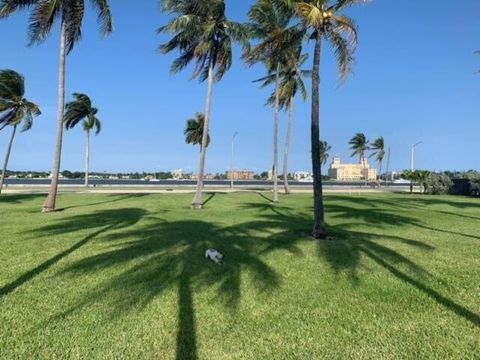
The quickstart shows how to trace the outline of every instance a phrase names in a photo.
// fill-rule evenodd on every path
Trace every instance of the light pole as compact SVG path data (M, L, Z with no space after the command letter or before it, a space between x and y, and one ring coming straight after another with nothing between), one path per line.
M234 141L238 133L237 131L233 134L231 142L231 155L230 174L230 187L233 191L234 185Z
M420 142L418 142L414 144L412 144L411 151L411 171L413 172L415 170L414 167L414 156L415 148L419 145L423 143L421 140Z
M415 152L415 148L419 145L423 143L424 142L420 141L412 145L411 148L411 169L412 173L413 173L415 165L414 156ZM410 191L412 194L413 190L413 179L411 179L410 187Z

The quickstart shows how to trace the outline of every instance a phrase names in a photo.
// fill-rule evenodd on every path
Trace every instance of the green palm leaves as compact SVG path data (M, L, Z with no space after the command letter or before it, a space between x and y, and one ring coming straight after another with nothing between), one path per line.
M12 70L0 70L0 131L8 125L15 126L22 124L22 131L29 130L32 126L34 118L41 114L39 107L33 103L24 98L25 92L24 77L18 73Z
M92 106L92 103L90 99L87 95L78 93L74 93L73 96L75 100L70 102L66 104L64 119L65 128L69 130L75 127L78 123L82 122L83 129L88 132L94 129L97 135L101 130L101 122L97 117L98 109Z
M278 63L285 62L287 56L293 52L301 43L303 35L301 29L297 26L291 26L291 21L294 14L293 10L285 5L284 1L280 0L258 0L249 12L250 23L247 25L250 37L259 42L244 54L244 59L249 66L258 62L264 62L268 70L272 71L276 68Z
M348 7L357 3L361 3L366 2L361 0L339 0L334 2L327 0L317 0L303 1L287 0L307 29L311 29L310 39L315 39L318 37L325 39L333 48L339 69L340 79L345 80L351 72L354 59L354 54L358 41L356 24L353 20L342 13Z
M353 151L351 155L353 157L357 155L361 158L359 159L362 160L365 158L365 154L369 149L369 142L366 137L364 133L358 133L349 141L349 145L351 145L350 149Z
M184 129L185 140L187 144L198 145L202 146L203 133L204 129L204 125L205 117L203 113L196 113L195 118L187 120L185 131ZM208 134L207 147L210 142L210 137Z
M0 179L0 194L2 190L4 181L7 175L7 168L18 125L23 123L22 131L29 130L32 126L34 117L41 114L39 107L35 104L25 99L24 96L25 90L24 77L18 73L12 70L0 70L0 131L7 126L12 126L12 132L6 153L3 167Z
M369 149L375 151L369 156L371 157L375 157L377 161L381 164L383 161L385 157L386 152L385 149L385 145L384 138L382 137L378 137L371 145Z
M26 8L33 9L30 18L29 33L30 45L44 42L49 36L56 21L59 20L65 24L66 48L67 54L71 51L76 43L81 37L81 31L85 10L85 0L0 0L0 17L6 17L18 10L22 10ZM109 5L108 0L90 0L91 4L98 12L98 20L104 35L108 34L113 31L112 17Z
M169 53L175 50L179 52L179 56L173 63L171 67L172 73L176 73L184 69L191 63L196 63L192 78L199 78L202 82L208 78L208 71L211 66L216 70L215 77L217 81L221 80L225 73L230 69L232 62L232 47L234 42L240 42L243 46L248 46L248 35L244 28L241 24L227 20L225 12L225 4L223 0L164 0L161 5L164 11L174 16L168 24L159 28L156 32L172 34L172 38L166 43L161 45L159 49L161 53Z
M322 165L325 165L327 162L329 156L329 152L331 149L331 145L329 145L327 141L320 141L320 160Z

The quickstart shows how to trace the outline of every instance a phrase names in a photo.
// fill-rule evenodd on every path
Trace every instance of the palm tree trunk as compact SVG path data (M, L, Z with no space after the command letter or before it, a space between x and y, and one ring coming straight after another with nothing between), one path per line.
M283 166L284 182L285 194L290 194L291 193L288 182L288 161L290 145L292 132L293 123L294 103L294 98L292 97L289 102L288 115L288 121L286 139L285 144L284 161Z
M366 160L365 155L363 155L361 156L361 160L363 163L364 172L365 182L365 187L369 186L368 185L368 175L366 165Z
M89 175L90 155L90 130L87 130L86 133L87 137L86 142L86 149L85 168L85 186L88 187L89 185Z
M48 196L43 206L43 212L50 212L55 211L56 202L58 187L58 182L60 170L62 146L63 134L63 123L65 103L65 77L66 55L66 25L63 21L61 26L60 47L59 70L58 97L57 124L56 144L53 168L52 173L52 178L49 190Z
M381 182L382 178L381 180L382 169L383 161L380 161L379 168L379 172L378 177L380 181L380 184Z
M280 111L279 107L280 95L279 91L280 81L280 63L277 63L276 76L275 101L275 107L274 114L275 112L274 121L274 153L273 174L273 202L279 202L278 191L278 143L279 123Z
M314 198L314 225L312 235L315 238L325 238L327 234L325 224L322 181L320 153L320 74L322 33L317 31L314 54L312 77L312 98L311 121L311 137L312 159L313 182Z
M211 113L212 96L213 92L214 74L214 61L211 60L210 62L208 74L208 86L206 104L204 123L202 139L199 171L197 185L196 193L191 206L195 209L199 209L203 208L203 201L202 196L205 167L206 152L208 144L209 125Z
M17 125L16 124L13 128L12 134L10 140L5 158L4 164L0 180L0 194L1 194L3 187L4 182L6 175L7 168L11 151L13 142L15 137Z

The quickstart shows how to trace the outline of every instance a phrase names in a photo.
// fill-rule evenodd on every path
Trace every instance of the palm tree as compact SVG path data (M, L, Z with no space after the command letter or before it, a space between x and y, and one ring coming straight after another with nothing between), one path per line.
M86 94L74 93L73 96L76 100L67 103L64 118L65 128L68 130L72 129L81 122L83 126L83 129L86 133L86 146L85 169L85 186L88 187L89 185L90 149L90 132L95 129L95 135L99 134L102 128L100 120L97 117L98 109L92 106L92 103L90 99Z
M284 0L294 9L308 31L308 37L315 41L312 77L312 101L311 124L312 167L314 182L314 225L312 236L316 238L325 238L327 234L325 223L323 199L320 147L320 69L322 46L324 40L332 45L340 71L340 79L345 80L350 73L353 62L353 56L357 43L357 31L354 21L341 13L351 5L364 1L358 0L303 0Z
M158 33L168 33L173 35L170 41L160 46L160 51L165 54L177 50L180 55L173 63L171 69L172 73L176 73L182 70L192 62L196 64L192 78L199 78L202 82L206 80L208 84L205 111L205 116L199 170L196 193L192 203L193 208L198 209L203 208L203 201L202 196L206 154L210 122L213 87L215 81L219 82L232 65L232 45L234 41L238 41L244 45L248 46L248 37L242 25L231 21L226 17L224 0L163 0L162 5L164 11L175 16L168 24L158 29Z
M410 170L406 170L402 172L401 177L406 180L409 180L410 182L410 194L414 193L413 192L413 182L416 181L417 181L417 175L415 172L415 171Z
M308 58L307 54L301 54L301 43L299 43L297 48L292 50L297 54L286 57L287 63L282 62L279 74L280 79L279 90L279 109L287 109L288 113L288 121L284 152L283 173L285 194L289 194L290 192L288 181L288 161L294 117L294 99L299 90L305 102L308 96L305 84L303 80L311 74L311 71L301 70L301 68ZM254 82L262 82L261 87L265 87L276 82L276 71L267 76L257 80ZM267 105L275 106L276 100L276 95L277 91L275 90L267 101Z
M323 167L327 162L329 155L329 151L331 150L331 146L329 145L327 141L320 141L320 145L319 143L320 149L320 162Z
M259 62L264 63L267 68L269 77L273 74L275 81L275 94L273 100L274 110L273 169L272 167L273 185L273 201L278 203L278 134L279 130L281 99L280 92L281 85L280 81L282 64L287 64L290 62L295 62L293 58L298 60L298 56L295 50L301 45L302 33L297 26L290 26L294 13L286 4L283 0L257 0L248 13L250 21L248 27L250 35L253 39L259 40L259 43L244 54L244 59L249 66ZM285 170L283 175L286 176ZM288 184L286 190L288 190Z
M18 73L12 70L0 70L0 132L7 126L13 126L12 133L8 146L0 180L0 195L2 190L6 174L9 159L17 128L18 125L22 124L22 132L29 130L32 126L34 117L39 116L41 113L38 106L24 98L25 88L25 84L24 77Z
M186 127L184 131L185 139L186 143L194 145L200 145L200 150L201 152L202 145L203 133L204 127L205 117L203 113L196 113L195 118L189 119L187 121ZM208 135L207 140L207 148L210 143L210 135Z
M426 189L426 182L430 174L430 172L425 170L405 170L402 174L401 176L402 178L410 181L410 192L412 195L413 191L413 184L414 182L418 182L420 189L420 194L422 191L422 185L425 191Z
M365 155L369 148L369 142L366 137L364 133L357 133L348 143L352 146L349 148L353 151L351 155L353 157L358 155L359 157L360 164L362 164L364 169L364 173L365 185L367 185L368 181L368 175L366 167L367 162Z
M56 21L60 21L60 48L57 123L56 144L51 183L48 196L43 206L43 212L50 212L55 211L61 159L63 132L63 124L65 101L65 77L66 57L72 50L81 37L81 30L85 4L85 0L53 0L49 1L43 0L0 0L0 18L6 17L19 10L27 8L31 10L29 33L30 45L44 42L50 35ZM91 0L92 5L96 8L99 14L98 18L104 35L108 34L113 30L112 19L108 0Z
M385 148L384 139L383 137L379 137L371 144L370 149L375 151L369 156L370 158L375 156L377 161L379 164L379 178L381 178L383 160L384 160L386 153Z

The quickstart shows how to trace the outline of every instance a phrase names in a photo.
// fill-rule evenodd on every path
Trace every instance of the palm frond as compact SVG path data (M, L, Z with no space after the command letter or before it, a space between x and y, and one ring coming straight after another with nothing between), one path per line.
M103 35L105 36L109 34L113 31L113 18L109 4L108 0L91 0L92 4L97 8L98 12L98 23L100 24Z
M41 43L46 40L52 29L56 19L62 15L62 10L60 1L35 1L34 8L30 16L29 35L29 45L37 44Z
M8 70L0 70L0 98L5 101L7 100L18 101L23 97L25 91L24 84L24 77L20 74L12 70L6 69Z
M10 15L18 10L22 10L29 7L30 6L35 4L39 0L0 0L0 18L8 17Z

